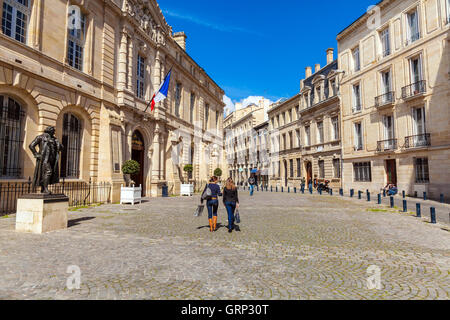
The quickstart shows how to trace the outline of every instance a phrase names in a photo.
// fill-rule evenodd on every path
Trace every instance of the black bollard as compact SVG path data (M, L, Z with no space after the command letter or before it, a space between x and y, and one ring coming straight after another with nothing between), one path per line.
M353 198L354 194L354 189L350 189L350 197Z
M343 194L343 190L341 187L339 191L341 197L342 196L345 194Z
M358 191L358 199L362 199L362 192L360 191Z
M416 203L416 217L420 218L421 216L421 205L420 203Z
M440 194L440 203L444 203L444 194Z
M402 196L404 200L406 198L406 194L405 191L402 191Z
M278 194L278 187L276 185L276 191Z
M297 189L298 188L294 187L294 193L297 193Z
M436 214L435 209L436 208L432 207L430 209L430 214L431 222L432 224L436 224Z
M333 196L333 189L330 189L330 194L329 192L330 196Z
M378 194L378 203L380 206L381 202L381 194Z
M403 212L407 212L407 200L403 200Z
M270 187L270 192L273 192L273 186Z
M425 192L423 192L423 200L425 200L426 202L427 198L427 193Z
M281 191L283 194L284 191L284 187L281 187Z
M290 187L288 187L288 193L290 193Z
M390 207L393 208L394 208L394 198L392 195L390 198Z
M370 202L370 192L367 192L367 201Z

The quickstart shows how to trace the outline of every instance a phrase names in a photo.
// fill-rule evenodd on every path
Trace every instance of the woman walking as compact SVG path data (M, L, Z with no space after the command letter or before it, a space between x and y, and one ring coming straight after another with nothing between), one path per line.
M208 187L211 191L211 195L207 200L208 218L209 220L210 232L216 231L217 229L217 215L219 203L218 198L220 196L222 196L219 185L217 184L218 180L217 176L213 176L210 181L210 182L205 188L205 189L204 193ZM201 202L203 205L203 200L202 198Z
M229 228L228 232L231 234L234 228L234 220L235 210L240 207L239 206L238 192L236 187L231 177L227 181L223 191L223 201L228 213L228 228Z

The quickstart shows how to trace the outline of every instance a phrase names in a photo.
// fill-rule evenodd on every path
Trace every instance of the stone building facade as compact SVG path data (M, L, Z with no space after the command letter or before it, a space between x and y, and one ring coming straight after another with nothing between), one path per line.
M341 86L342 106L341 111L343 130L343 175L344 187L378 192L388 183L395 183L400 191L405 190L408 194L421 196L425 190L433 198L439 198L440 194L450 195L449 173L450 161L450 127L449 123L450 75L450 37L449 0L384 0L378 4L374 15L365 14L338 35L339 66L345 73Z
M199 183L211 175L214 169L222 165L223 91L186 52L186 34L172 32L155 0L72 0L0 0L0 16L2 20L0 38L0 181L22 181L33 175L35 161L27 147L36 135L42 133L47 126L55 126L58 137L65 146L61 159L62 174L67 181L100 181L113 183L113 201L117 201L123 181L121 166L125 160L134 159L142 165L141 173L132 179L143 186L145 196L159 196L163 185L167 184L171 192L177 192L181 181L187 179L182 170L183 164L194 163L193 180ZM147 104L171 67L172 75L168 99L156 105L155 111L146 110Z
M301 168L301 146L299 124L299 93L287 100L275 103L268 112L270 132L270 140L271 144L270 153L271 170L270 185L273 187L292 187L300 185L302 171Z
M227 116L224 121L224 136L227 167L227 171L236 183L241 185L245 184L250 176L252 170L258 169L258 165L260 161L258 158L258 147L259 139L257 139L254 128L265 122L265 117L267 105L267 100L261 100L258 105L251 104L243 108L239 105L236 106L236 111Z
M311 67L306 68L306 79L301 80L299 123L299 131L301 135L302 149L301 147L302 169L301 176L307 184L315 179L319 182L330 181L330 187L337 189L341 187L341 167L342 163L341 144L340 92L340 81L342 77L342 73L338 68L337 60L334 60L334 49L327 49L327 65L322 68L317 63L315 67L315 72L313 75Z

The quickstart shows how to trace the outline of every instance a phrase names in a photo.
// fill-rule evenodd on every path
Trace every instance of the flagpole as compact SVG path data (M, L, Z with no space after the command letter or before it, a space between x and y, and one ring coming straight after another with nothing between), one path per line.
M151 104L151 103L153 99L154 98L152 98L147 105L145 110L144 111L145 114L146 112ZM170 69L169 70L169 71L166 75L164 79L166 79L167 75L172 71L173 65L172 65ZM154 94L155 96L156 91Z

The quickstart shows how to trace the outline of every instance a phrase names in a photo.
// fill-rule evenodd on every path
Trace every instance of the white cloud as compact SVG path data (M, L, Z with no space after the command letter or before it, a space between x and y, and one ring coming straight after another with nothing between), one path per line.
M264 106L266 110L267 110L269 106L273 103L271 100L267 99L262 96L250 96L242 100L233 102L228 96L224 95L223 100L225 104L224 115L227 116L231 113L237 110L239 110L245 108L250 105L253 104L259 105L261 100L264 100Z

